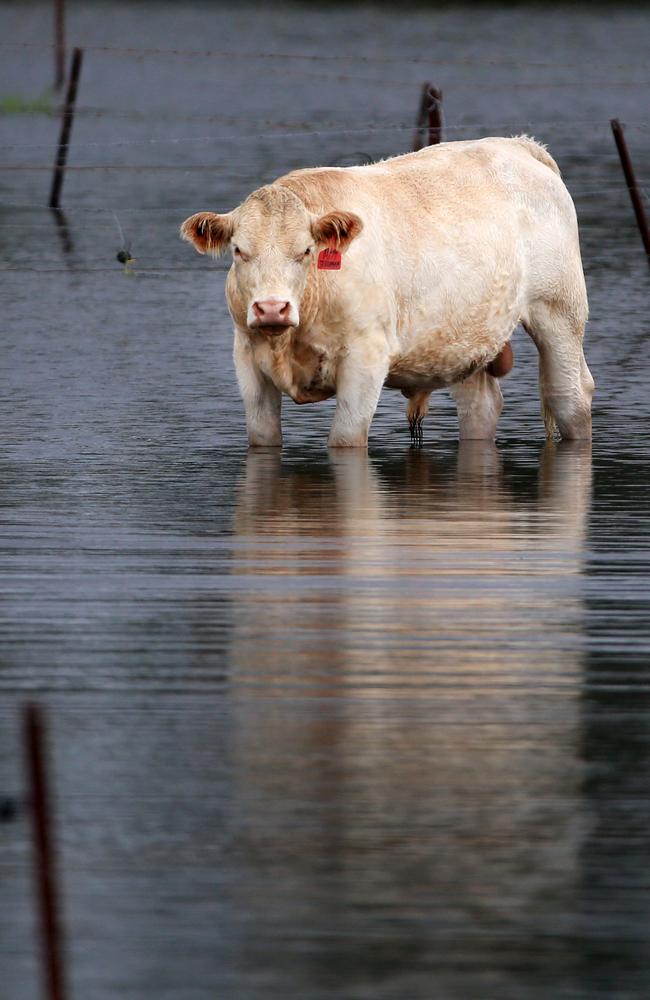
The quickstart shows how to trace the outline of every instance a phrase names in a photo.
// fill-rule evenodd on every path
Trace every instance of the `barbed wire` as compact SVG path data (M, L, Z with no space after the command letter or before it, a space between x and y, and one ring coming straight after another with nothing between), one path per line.
M324 128L302 123L301 131L293 130L283 132L274 130L247 134L238 133L234 134L187 137L148 137L144 138L96 141L82 143L73 142L62 144L62 148L74 146L75 149L88 148L118 147L136 145L169 145L199 143L214 143L226 140L251 141L270 137L278 139L353 134L367 134L397 131L413 131L416 127L413 121L389 124L375 123L364 125L340 125ZM463 125L450 126L445 131L462 131L479 128L497 128L504 129L530 126L533 123L522 123L488 124L470 123ZM25 149L52 148L52 143L12 143L4 145L4 149ZM575 122L572 127L597 124L592 122ZM537 123L539 128L544 127L544 123Z
M313 54L260 52L235 52L223 50L186 50L99 46L84 46L85 51L141 57L152 55L179 56L187 58L225 58L237 61L248 59L271 60L315 61L319 63L346 62L386 65L425 65L431 69L435 66L446 65L523 68L576 69L576 65L496 60L451 60L428 58L402 58ZM405 87L413 88L419 81L384 77L371 78L348 73L313 73L305 71L288 70L285 66L269 65L268 71L282 73L283 77L324 80L343 83L353 82L379 86ZM600 86L602 81L600 76L592 81L585 80L582 73L579 80L567 81L517 81L516 87L520 90L582 88L589 85ZM461 80L454 84L455 89L512 89L512 81L494 82L478 82ZM650 80L607 80L607 88L650 87ZM0 48L53 48L53 43L1 43ZM647 71L647 66L640 64L615 64L607 69L635 69Z
M99 164L71 165L67 164L65 173L101 170L134 171L176 171L185 172L204 171L208 170L223 173L225 169L216 164L198 164L193 165L183 164ZM48 164L30 164L0 165L0 171L8 172L41 171L52 171L52 163ZM241 172L237 171L225 175L234 178L242 176Z
M29 266L13 267L0 267L0 274L105 274L124 275L124 268L117 263L100 265L96 267L80 267L72 262L64 267L33 267ZM153 277L160 275L182 273L208 275L216 272L226 274L230 269L230 264L211 264L207 267L198 262L194 266L190 265L171 266L167 264L154 265L147 267L134 264L128 273L128 277ZM643 261L644 256L643 249L639 250L636 246L617 246L615 254L616 258L629 256ZM585 266L611 257L610 253L587 253L583 246L583 259Z
M240 171L232 171L232 163L226 168L216 164L88 164L86 165L67 165L66 172L114 171L135 172L145 171L152 172L178 172L183 173L211 171L223 179L239 179L260 178L260 172L256 171L250 174L244 174ZM52 172L52 164L17 164L12 166L0 165L0 171L7 172ZM649 181L643 177L639 183L645 184ZM286 172L292 172L290 167ZM315 166L313 169L322 169Z
M158 274L179 273L207 274L216 272L225 273L229 271L231 263L227 261L197 260L192 264L170 264L166 263L156 264L146 263L138 264L136 260L128 270L128 276L153 276ZM125 269L116 262L79 265L76 261L71 260L66 266L38 267L28 264L0 266L0 273L9 274L35 273L44 275L51 274L88 274L111 273L116 275L123 274ZM634 245L621 245L620 241L609 240L599 240L599 246L612 246L612 251L590 253L583 245L583 254L585 265L605 259L611 259L613 251L616 257L628 255L639 259L641 255L635 239ZM631 223L625 228L624 235L631 238L636 232L636 227ZM602 225L585 226L581 225L581 230L588 229L602 231Z
M342 83L361 83L373 86L391 86L411 89L420 85L420 81L382 77L376 78L347 73L336 73L314 72L303 70L290 70L270 65L269 70L289 78L319 80ZM571 81L518 81L488 82L463 80L454 82L453 90L512 90L515 85L518 90L574 89L589 86L602 87L602 80L588 80L582 79ZM650 87L650 80L607 80L607 86L617 88Z
M33 273L44 274L75 273L86 274L110 272L117 275L123 273L124 268L117 264L111 266L107 265L95 267L79 266L72 264L66 267L40 268L30 266L10 267L0 267L0 273ZM200 273L204 270L225 272L229 271L229 266L213 264L207 269L194 266L173 266L165 265L146 267L140 266L129 269L131 275L143 275L159 273L189 272Z
M66 218L91 213L110 214L115 212L132 214L159 215L176 215L184 213L191 214L195 209L191 205L165 206L156 205L148 206L107 206L77 203L65 208L52 209L41 203L33 202L14 202L0 201L0 209L14 209L18 211L45 213L58 213ZM569 189L573 198L590 197L606 194L627 192L627 186L624 179L617 180L611 179L601 186L584 190ZM24 224L9 224L0 220L0 229L25 228ZM643 185L650 184L650 178L643 177L637 184ZM646 198L650 197L645 188L638 187ZM238 172L234 177L242 177ZM40 228L40 225L31 228Z
M602 72L603 62L589 61L581 64L544 61L537 62L506 58L483 58L469 57L455 58L432 56L393 57L381 55L305 53L266 51L239 51L223 49L182 49L151 47L94 45L83 44L85 51L141 57L148 56L169 56L189 58L226 58L230 60L248 59L271 60L278 59L335 63L348 62L384 65L441 65L538 69L582 69L587 65ZM54 49L55 42L19 42L0 42L0 49ZM647 63L635 64L627 62L606 65L608 70L629 70L636 69L647 71Z
M212 143L227 141L254 141L265 138L283 139L343 135L357 135L393 132L411 132L417 127L413 121L352 123L333 123L323 126L304 121L288 125L278 122L276 127L266 131L255 131L250 133L214 134L207 136L169 136L161 138L152 136L133 139L95 140L88 142L71 141L60 148L115 148L140 145L170 145ZM609 123L596 119L577 119L563 122L552 121L480 122L468 122L444 127L445 133L495 129L502 131L519 129L548 130L553 129L598 128L609 129ZM53 143L4 143L4 150L51 148ZM650 121L623 121L625 127L650 130ZM250 127L250 122L244 117L240 121Z
M314 72L303 70L293 70L277 66L269 66L268 71L281 74L285 78L308 80L317 80L344 84L351 83L367 84L374 87L385 86L413 89L421 87L421 80L413 79L362 76L355 74L341 73ZM538 80L532 81L519 81L488 82L463 80L454 82L453 90L479 90L483 92L487 90L512 90L514 85L519 90L558 90L579 88L583 89L587 86L600 87L602 83L601 79L595 80L551 81ZM650 80L607 80L607 88L627 88L650 87ZM44 114L52 115L53 111L34 110L21 113Z

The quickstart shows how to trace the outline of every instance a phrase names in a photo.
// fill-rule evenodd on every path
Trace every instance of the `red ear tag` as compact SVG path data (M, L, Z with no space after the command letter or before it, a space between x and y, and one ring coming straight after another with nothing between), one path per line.
M341 253L337 250L331 247L329 247L321 251L318 256L317 263L318 269L329 270L341 270Z

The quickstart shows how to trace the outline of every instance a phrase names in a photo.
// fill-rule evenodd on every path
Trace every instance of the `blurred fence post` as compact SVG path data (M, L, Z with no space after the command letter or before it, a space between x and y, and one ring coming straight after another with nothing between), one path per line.
M649 264L650 266L650 232L640 190L637 184L634 170L627 146L623 129L618 119L612 119L610 122L633 208Z
M55 40L54 44L55 66L54 89L57 90L61 88L63 84L65 76L65 0L53 0L54 6L54 34Z
M28 705L24 712L24 739L29 781L29 800L33 847L34 877L39 913L43 967L43 1000L66 1000L62 949L62 936L59 921L59 904L56 880L55 850L51 826L51 816L46 757L45 730L42 713L36 705Z
M413 144L413 151L417 151L425 145L431 145L441 143L443 119L442 112L442 91L428 82L424 82L422 89ZM426 130L427 136L427 142L423 144L423 134Z
M79 48L74 48L73 53L68 84L62 118L61 127L48 207L58 209L60 204L60 198L67 158L69 142L74 116L76 98L83 57L83 50Z

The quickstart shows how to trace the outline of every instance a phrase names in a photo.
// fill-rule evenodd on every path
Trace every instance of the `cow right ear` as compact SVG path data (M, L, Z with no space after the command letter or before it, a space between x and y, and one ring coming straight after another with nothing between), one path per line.
M222 215L210 212L199 212L188 218L182 225L180 231L181 237L194 245L196 250L203 254L207 253L217 256L225 252L232 236L234 228L231 212Z

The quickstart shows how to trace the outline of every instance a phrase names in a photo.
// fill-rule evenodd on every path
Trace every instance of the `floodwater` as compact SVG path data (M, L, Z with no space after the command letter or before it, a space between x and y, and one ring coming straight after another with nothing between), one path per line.
M67 38L86 49L61 219L45 210L58 120L43 114L1 114L2 367L0 371L0 797L25 802L20 708L35 700L47 710L69 977L78 1000L255 1000L642 999L650 996L650 505L649 274L609 133L608 118L622 118L641 183L650 191L649 15L641 8L282 7L97 3L70 9ZM421 81L428 78L444 89L448 138L529 131L549 144L577 201L591 310L585 351L597 382L593 447L543 443L534 350L519 330L497 444L457 444L455 410L444 392L435 396L422 450L411 449L400 394L384 392L367 454L328 455L325 443L332 406L285 407L285 450L247 455L220 269L177 240L178 224L198 209L229 210L251 189L295 166L386 155L408 149ZM0 831L0 977L3 1000L37 997L38 973L27 817L5 809ZM2 5L0 97L38 98L51 80L50 6ZM114 259L126 243L136 259L130 275Z

